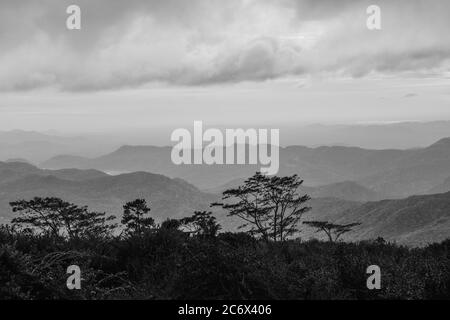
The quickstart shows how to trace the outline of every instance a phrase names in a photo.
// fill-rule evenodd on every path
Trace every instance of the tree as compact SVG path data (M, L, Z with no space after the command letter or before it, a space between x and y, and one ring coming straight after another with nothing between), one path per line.
M74 227L75 233L73 234L77 237L86 237L90 236L97 237L107 237L111 235L113 231L117 228L117 223L110 223L117 218L112 215L106 217L106 213L102 212L95 212L85 210L74 222Z
M181 219L180 222L182 227L188 230L189 233L195 235L210 238L215 237L221 228L220 224L216 223L216 219L211 212L203 211L195 211L193 216Z
M160 229L167 230L178 230L178 229L181 225L181 224L180 220L176 219L169 219L169 218L162 222Z
M229 211L228 216L236 216L245 221L239 228L246 228L250 234L260 236L265 240L284 241L290 236L299 231L297 225L304 213L312 209L303 205L311 198L307 195L301 195L297 192L303 181L296 175L283 177L273 176L269 177L258 172L253 176L246 180L242 186L224 191L222 199L225 203L214 203L213 206L220 206ZM233 199L237 199L237 202L232 202Z
M105 234L115 228L115 225L108 223L116 218L113 216L105 217L105 213L90 212L86 206L81 207L58 198L52 197L41 198L36 196L33 200L21 200L9 203L13 212L21 215L11 220L13 224L21 226L26 225L38 231L55 237L66 236L73 238L84 236L91 234Z
M354 227L360 225L360 223L352 223L344 225L336 224L331 223L326 221L306 221L302 223L317 229L316 233L317 232L322 231L327 235L330 242L333 242L338 241L341 236L346 233L351 231Z
M145 231L155 228L155 220L151 217L145 217L151 210L147 205L146 199L137 199L126 203L123 207L124 210L123 215L121 222L125 227L126 232L129 234L141 234Z

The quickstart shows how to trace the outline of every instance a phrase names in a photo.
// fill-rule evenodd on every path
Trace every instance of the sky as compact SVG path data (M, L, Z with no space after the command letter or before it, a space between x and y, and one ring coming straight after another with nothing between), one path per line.
M194 120L201 120L211 126L254 126L278 127L315 123L377 123L403 121L450 120L450 0L391 0L387 1L341 0L189 0L69 0L1 0L0 8L0 130L14 129L69 132L97 132L165 127L191 126ZM76 3L81 9L81 30L67 30L66 25L66 7ZM366 8L373 3L381 8L381 30L368 30Z

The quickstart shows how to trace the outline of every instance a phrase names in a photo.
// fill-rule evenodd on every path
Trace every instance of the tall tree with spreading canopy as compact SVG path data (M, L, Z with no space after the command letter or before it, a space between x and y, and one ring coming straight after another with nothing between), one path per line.
M123 207L124 210L123 215L121 222L125 227L125 231L129 234L141 234L145 231L155 228L155 220L151 217L146 217L151 210L147 203L145 199L138 199L126 203Z
M55 197L48 197L44 198L36 197L31 200L21 200L9 203L13 212L20 215L12 220L12 224L20 226L25 225L33 229L45 234L57 237L61 236L65 237L74 238L90 235L105 235L114 229L116 225L109 223L116 218L113 216L106 217L106 213L90 212L86 206L80 207L76 205Z
M213 206L220 206L228 211L228 216L236 216L245 221L240 227L246 229L250 234L258 236L267 241L271 240L276 241L285 241L288 237L293 235L299 231L298 223L304 214L312 208L303 205L311 198L307 195L299 195L299 188L303 182L297 175L283 177L262 175L259 171L255 175L245 181L244 184L238 187L224 191L222 199L225 203L214 203ZM237 199L237 203L232 201Z
M342 224L336 224L325 221L306 221L302 223L317 229L316 233L317 232L321 231L326 234L330 242L334 242L338 241L340 237L346 233L350 232L356 226L360 225L360 223L353 223L341 225Z

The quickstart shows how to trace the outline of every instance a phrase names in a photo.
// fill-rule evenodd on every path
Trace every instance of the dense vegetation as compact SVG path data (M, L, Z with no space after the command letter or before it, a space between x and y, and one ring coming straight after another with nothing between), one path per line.
M220 233L220 226L210 212L195 212L192 216L182 219L169 219L158 225L152 218L149 206L141 199L126 203L120 225L115 224L103 213L90 212L87 207L79 207L56 198L36 198L28 201L22 200L10 203L17 216L11 224L0 227L0 299L448 299L450 295L450 240L423 248L409 248L387 243L382 239L353 243L338 242L331 235L329 242L311 241L305 242L293 231L307 207L302 204L308 200L307 196L297 197L293 191L302 183L296 177L267 179L256 175L240 188L224 193L224 200L229 200L230 195L237 194L238 202L221 204L230 214L244 217L243 233ZM69 290L66 285L67 269L72 264L81 268L82 284L80 290ZM365 284L369 275L365 272L370 265L378 265L381 269L381 290L369 290ZM350 226L331 225L338 233ZM256 192L258 207L254 207L250 196Z
M146 232L140 236L123 238L87 238L67 240L16 232L4 227L0 231L0 299L7 299L333 299L448 299L450 295L450 241L419 249L410 249L378 241L355 243L347 243L286 241L282 243L269 243L258 241L243 233L234 234L225 233L213 238L198 236L189 237L181 231L164 229ZM83 280L81 290L68 290L66 286L66 268L72 264L80 265ZM372 264L380 265L382 273L382 290L368 290L366 286L366 268Z

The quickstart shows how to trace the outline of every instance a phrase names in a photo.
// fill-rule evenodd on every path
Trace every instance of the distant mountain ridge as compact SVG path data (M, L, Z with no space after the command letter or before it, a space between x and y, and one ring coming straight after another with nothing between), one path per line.
M450 238L450 192L445 193L429 195L414 196L403 199L389 200L385 200L374 202L370 202L341 211L335 215L333 221L339 223L362 222L361 226L355 228L355 231L348 235L352 240L371 239L382 237L388 240L404 244L419 246L441 241Z
M348 146L356 146L367 149L401 149L423 147L431 144L440 138L450 136L450 121L432 121L426 122L410 121L394 122L389 122L329 125L320 124L302 125L286 125L281 128L283 133L280 139L282 145L331 146L335 145ZM0 160L23 158L33 163L40 163L54 156L65 154L69 154L88 157L97 157L123 145L167 145L172 130L168 128L161 129L151 128L147 130L132 130L121 132L106 132L95 134L82 133L78 134L64 134L53 131L40 132L20 130L0 131ZM319 184L327 184L326 181Z
M429 147L403 150L372 150L353 147L346 147L338 146L311 148L302 146L293 146L280 148L280 166L279 175L286 175L297 174L304 180L306 185L315 187L348 181L352 181L378 194L383 198L401 198L416 194L425 194L432 188L442 183L450 174L450 137L440 140ZM41 163L41 167L55 169L67 168L96 169L107 172L121 172L144 171L152 172L183 179L206 191L217 188L230 182L250 176L260 168L256 165L174 165L170 159L171 147L135 146L124 146L111 153L97 158L87 158L67 156L58 156Z
M36 163L44 161L50 157L65 153L71 152L87 156L98 155L112 149L118 145L112 141L105 141L96 137L87 138L80 136L67 136L50 133L44 133L33 131L13 130L11 131L0 131L0 160L13 159L26 159L27 162Z
M161 175L144 172L136 172L114 176L108 175L100 171L92 170L67 169L54 171L41 169L24 163L6 163L0 162L0 215L3 219L12 217L12 213L9 207L9 202L21 199L30 199L36 196L42 197L53 196L82 205L87 205L93 210L105 211L110 214L121 215L122 206L128 201L138 198L145 198L150 202L153 216L162 219L170 217L177 217L190 215L196 210L208 210L210 203L218 200L217 196L202 192L192 185L180 179L172 179Z
M444 181L444 182L439 185L432 188L428 191L428 194L434 194L450 192L450 177Z
M179 178L172 179L162 175L145 172L136 172L113 176L94 170L67 169L54 171L41 169L25 163L8 163L0 162L0 223L8 222L13 215L8 203L20 199L30 199L36 196L55 196L80 205L88 205L91 209L121 216L122 207L125 202L139 198L144 198L148 200L152 209L151 214L160 221L170 217L178 218L190 215L196 210L210 210L210 204L219 200L220 196L202 192L195 186ZM349 181L320 187L302 187L301 192L310 194L314 197L306 204L312 208L302 220L319 220L340 223L361 222L362 224L349 234L347 240L359 240L379 237L409 245L422 245L437 241L441 241L450 236L450 192L439 194L415 196L397 200L366 201L373 197L379 197L376 193L354 182ZM234 230L241 222L226 216L224 211L215 211L219 221L223 226L223 231ZM300 235L303 239L318 235L312 230L302 228ZM360 202L346 198L359 199L368 198Z
M334 198L344 200L359 202L363 202L380 200L383 198L379 194L353 181L346 181L317 187L313 187L302 185L300 188L301 192L308 194L313 198ZM229 182L222 186L207 190L210 193L220 194L227 189L234 188L244 183L245 179L237 179Z
M308 193L314 198L334 198L351 201L365 202L372 201L380 200L383 198L379 194L357 183L350 181L343 182L327 185L314 188Z
M10 181L16 180L23 177L30 175L43 176L47 176L49 175L63 179L76 181L83 180L92 179L108 175L98 170L90 169L87 170L73 169L47 170L38 168L35 166L25 162L9 161L7 162L0 162L0 184Z
M427 194L431 188L443 183L450 173L450 138L445 138L428 147L421 149L414 149L405 156L393 163L393 167L385 171L360 179L359 183L370 188L375 191L380 193L386 197L402 198L413 195L422 194Z

